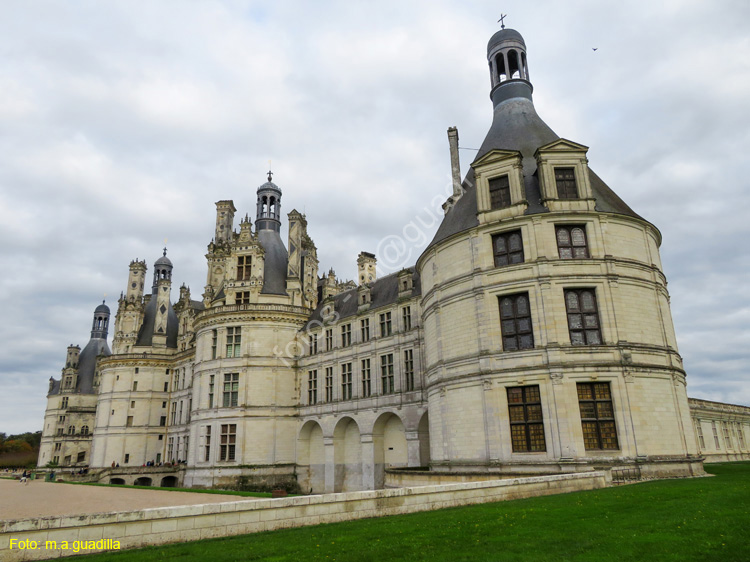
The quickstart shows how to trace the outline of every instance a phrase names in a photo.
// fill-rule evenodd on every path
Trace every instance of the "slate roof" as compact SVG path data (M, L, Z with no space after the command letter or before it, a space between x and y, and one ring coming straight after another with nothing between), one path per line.
M139 331L135 346L151 346L157 310L157 300L155 292L146 306L143 322ZM167 317L167 339L166 344L168 348L177 348L178 328L178 319L170 301L168 308Z
M264 264L264 281L261 294L269 294L286 295L286 282L288 262L288 254L279 233L275 230L269 229L261 229L257 231L260 244L265 249Z

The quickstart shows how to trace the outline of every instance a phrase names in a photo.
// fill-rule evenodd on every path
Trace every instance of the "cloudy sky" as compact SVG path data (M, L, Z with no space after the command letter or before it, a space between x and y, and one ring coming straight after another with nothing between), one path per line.
M213 234L216 200L233 199L240 215L254 214L255 194L272 160L275 181L283 190L282 213L295 209L306 213L323 269L334 268L340 278L355 278L358 251L375 251L385 236L407 232L412 241L402 261L412 264L437 226L433 201L450 190L447 127L458 125L461 147L478 148L492 120L485 46L502 11L508 25L524 34L537 111L557 134L589 146L590 165L632 208L658 226L663 235L662 254L680 348L689 376L689 395L750 405L750 253L743 244L750 238L750 158L750 4L745 0L600 2L592 0L550 1L321 1L317 2L9 0L3 3L0 25L0 238L0 432L41 430L49 376L59 377L68 343L87 344L93 310L105 297L114 314L120 292L125 289L129 262L136 257L153 264L167 238L177 286L185 282L199 299L205 283L205 249ZM461 152L464 172L474 153Z

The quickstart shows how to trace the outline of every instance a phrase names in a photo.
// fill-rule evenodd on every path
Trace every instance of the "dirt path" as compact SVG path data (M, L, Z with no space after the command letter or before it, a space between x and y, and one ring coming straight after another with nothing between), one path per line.
M60 483L48 483L38 480L31 481L26 485L14 480L0 479L0 520L7 520L59 515L78 515L95 513L136 510L146 508L220 503L254 498L245 498L241 496L135 489L76 485Z

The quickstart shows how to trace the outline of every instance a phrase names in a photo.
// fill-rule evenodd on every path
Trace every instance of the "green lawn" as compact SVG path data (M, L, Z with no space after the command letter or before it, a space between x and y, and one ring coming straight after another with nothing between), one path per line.
M586 561L750 561L750 463L727 463L705 467L717 477L649 482L600 490L442 510L416 514L292 529L76 558L81 561L171 561L209 560L213 562L246 561L416 561L510 561L514 560L557 561L565 560Z

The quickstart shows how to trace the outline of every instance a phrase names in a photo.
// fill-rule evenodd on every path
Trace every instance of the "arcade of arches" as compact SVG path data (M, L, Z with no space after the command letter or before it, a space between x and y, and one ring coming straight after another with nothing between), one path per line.
M371 419L358 414L304 421L299 433L297 443L297 479L303 491L315 493L352 491L384 488L386 469L404 467L426 467L429 463L429 444L428 415L425 411L414 425L393 412L384 412Z

